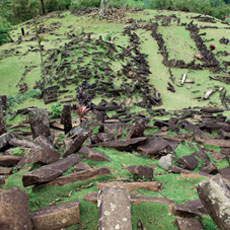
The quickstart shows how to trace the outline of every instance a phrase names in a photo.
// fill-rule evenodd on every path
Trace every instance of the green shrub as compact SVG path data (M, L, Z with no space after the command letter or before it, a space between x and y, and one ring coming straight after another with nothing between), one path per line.
M61 115L62 110L62 106L60 102L57 103L52 105L51 110L51 117L54 118L59 118Z
M100 0L72 0L71 8L73 9L80 8L95 7L99 7L100 5Z
M31 98L36 98L41 95L41 90L37 89L33 89L35 90L28 91L23 94L18 94L14 96L9 96L7 99L7 107L10 111L15 105L21 104L25 101Z
M0 45L1 45L8 42L9 40L9 32L11 28L11 26L9 22L7 22L7 20L1 17L0 18Z
M65 10L69 9L71 4L72 0L47 0L45 3L45 7L47 12L58 11Z
M19 156L23 156L24 152L20 147L15 147L17 148L13 148L11 152L13 155Z

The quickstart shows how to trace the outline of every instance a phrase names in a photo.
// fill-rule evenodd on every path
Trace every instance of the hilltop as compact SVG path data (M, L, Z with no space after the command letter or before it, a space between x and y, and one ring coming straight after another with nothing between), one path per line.
M35 188L25 186L22 181L23 175L42 166L39 162L21 167L12 167L11 175L6 176L2 189L17 186L29 195L29 207L31 212L51 204L59 204L77 200L81 200L81 223L65 229L96 229L97 221L97 207L83 199L88 193L97 191L97 181L149 181L154 180L162 183L162 190L154 192L138 189L131 194L165 198L164 202L143 203L132 207L132 225L135 230L140 219L146 229L171 230L178 229L175 223L176 217L169 209L171 200L179 205L198 198L195 188L196 184L228 167L228 160L223 152L229 150L228 144L230 127L228 119L230 98L229 91L229 71L230 55L228 51L230 35L230 27L228 23L212 17L189 12L158 10L143 10L136 8L112 9L106 18L99 18L97 8L89 8L70 11L54 12L14 26L10 34L14 42L5 44L0 47L0 72L1 80L0 89L1 95L7 95L7 129L18 138L23 138L32 142L32 132L27 116L31 107L48 108L50 123L54 136L52 144L59 154L67 153L71 137L64 134L64 128L60 118L63 105L70 104L76 109L76 104L87 105L91 112L89 121L84 128L90 129L90 135L84 145L99 151L106 157L106 161L95 161L86 157L84 151L80 152L84 162L94 168L108 167L110 174L61 186L48 185ZM10 142L0 149L1 155L10 154L27 157L29 147L13 146ZM155 171L152 179L141 177L126 168L135 165L143 165ZM159 159L166 154L173 154L173 166L179 166L186 171L166 170L159 165ZM207 214L199 218L205 230L213 230L218 228ZM36 36L36 26L41 37L41 51ZM44 64L44 73L42 77L40 51L42 52ZM75 167L71 167L62 175L69 175L75 171ZM98 114L103 114L103 119L98 118ZM144 122L136 125L137 119ZM72 117L77 118L76 113L72 112ZM129 143L124 146L123 139ZM183 163L188 155L188 162ZM22 27L26 35L21 33ZM75 122L74 126L81 125ZM137 142L129 144L132 140ZM153 145L157 148L152 150Z

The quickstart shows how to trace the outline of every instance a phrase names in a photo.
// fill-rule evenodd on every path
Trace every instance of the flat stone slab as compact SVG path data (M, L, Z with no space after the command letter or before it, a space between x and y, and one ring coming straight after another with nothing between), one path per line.
M48 164L52 163L60 159L60 153L56 152L50 142L43 136L39 136L34 140L37 145L34 149L33 147L31 154L24 158L19 162L18 161L18 166L23 166L26 164L33 164L37 163Z
M1 212L0 219L0 229L3 230L31 230L30 218L29 213L28 198L27 194L23 191L16 187L9 189L0 189L0 214Z
M34 230L54 230L63 228L71 226L75 224L80 223L80 202L78 201L74 201L76 202L67 203L59 205L45 207L39 209L32 213L31 218L32 223L33 227Z
M111 141L102 143L103 146L106 147L114 148L118 150L119 151L130 151L135 149L140 145L145 143L145 141L149 138L145 137L141 137L137 138L127 139Z
M162 183L158 181L148 182L118 182L114 181L116 182L98 182L97 185L98 188L101 189L104 187L113 187L113 186L126 188L129 192L130 192L137 189L142 189L151 191L155 191L156 192L162 189Z
M81 172L72 173L68 175L62 176L44 185L47 186L53 186L58 185L60 186L78 181L90 180L102 175L110 175L110 169L107 167L100 167L96 168L92 168L87 170L79 171Z
M97 199L98 207L98 230L132 230L131 219L131 204L129 195L128 191L124 188L118 187L106 187L102 188L98 193Z
M202 216L203 214L207 214L207 210L204 207L200 199L196 199L196 200L187 201L181 205L175 204L172 207L172 213L175 215L183 217L189 217Z
M43 166L38 169L31 172L29 172L23 175L22 180L23 184L25 187L31 185L35 184L35 185L51 181L58 177L70 167L80 162L81 160L81 158L77 155L73 154L68 157L61 160L55 162L51 164Z
M97 150L95 150L91 148L86 147L82 147L78 152L78 153L82 154L88 159L94 161L111 161L106 155L101 152Z
M174 205L175 203L175 202L167 198L161 197L146 196L142 195L129 194L131 203L133 205L137 205L143 203L157 203L170 205ZM85 195L83 199L88 202L90 202L94 204L97 204L97 192L92 192L86 195Z
M12 168L4 167L0 167L0 175L8 175L12 174Z
M144 177L144 179L147 179L152 180L153 178L153 171L154 173L153 167L149 166L139 165L132 165L134 166L130 166L126 168L125 169L132 174L138 176L140 178Z
M16 165L22 158L23 157L11 155L0 155L0 166L8 167L12 167Z
M176 223L177 221L177 225L180 230L204 230L203 226L201 224L197 219L193 218L177 218Z
M156 138L147 139L149 140L144 144L138 147L137 150L140 154L145 155L153 155L157 154L161 151L168 147L169 145L168 141L165 140L161 138L156 137Z

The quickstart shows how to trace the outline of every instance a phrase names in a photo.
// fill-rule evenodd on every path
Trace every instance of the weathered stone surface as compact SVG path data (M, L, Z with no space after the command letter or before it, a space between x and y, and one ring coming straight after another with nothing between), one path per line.
M148 138L146 137L138 137L140 138L136 138L120 140L113 141L102 143L103 146L106 147L114 148L120 151L129 151L134 150L136 149L138 145L144 144L145 142Z
M131 203L133 205L137 205L143 203L158 203L163 204L174 205L175 203L175 202L167 198L158 197L148 196L141 195L129 194ZM83 199L88 202L90 202L94 204L97 204L98 201L97 198L98 193L96 192L92 192L86 195L85 195Z
M229 181L225 179L221 176L217 175L208 180L200 182L196 187L199 196L201 201L211 217L217 225L220 230L225 230L230 229L230 188Z
M0 166L8 167L12 167L16 165L22 158L23 157L11 155L0 155Z
M0 176L0 185L5 184L5 177L4 176Z
M72 124L71 109L71 105L69 104L65 104L64 103L62 112L61 116L61 120L63 125L64 123L64 129L66 135L72 128Z
M175 215L185 217L189 217L202 216L203 214L207 214L207 210L204 207L199 198L195 200L187 201L181 205L175 204L172 207L172 213Z
M33 148L31 154L28 156L22 159L18 164L18 166L23 166L26 164L32 164L37 163L48 164L52 163L56 161L60 158L60 153L54 150L53 146L51 144L48 140L48 139L43 136L40 136L34 139L35 144L37 144L36 148Z
M132 165L134 166L130 166L126 168L127 171L139 177L140 178L144 177L146 179L152 180L153 178L153 167L149 166L137 165Z
M229 166L225 168L219 170L220 175L225 178L225 179L230 180L230 167Z
M140 153L144 155L153 155L158 153L163 150L169 146L169 143L165 140L161 138L157 138L159 137L155 138L149 139L148 140L145 144L138 147L137 150Z
M74 172L79 172L85 170L87 170L93 168L89 165L85 163L79 162L81 163L76 164L74 167Z
M98 230L113 230L115 229L130 230L132 229L131 222L131 204L129 195L128 191L124 188L116 187L105 187L99 191L97 199L98 201Z
M76 202L67 203L59 205L54 206L50 206L42 208L39 209L32 213L31 217L33 229L36 230L54 230L63 228L68 227L75 224L80 222L80 202L78 201L74 201Z
M66 157L75 152L79 151L79 150L82 146L85 141L89 136L89 131L81 131L75 138L68 149L65 152L63 156L64 157Z
M50 130L50 126L49 122L48 113L46 109L36 108L32 108L34 109L29 109L29 119L32 132L33 136L33 138L35 138L41 135L47 137L48 137L51 135Z
M97 185L98 188L101 189L104 187L113 187L113 186L126 188L129 192L130 192L137 189L142 189L151 191L155 191L156 192L162 189L162 183L158 181L148 182L119 182L113 181L115 182L98 182Z
M9 145L9 142L14 136L12 133L8 132L3 134L0 136L0 150L1 150Z
M12 172L12 168L4 167L0 167L0 175L10 175Z
M148 196L140 195L130 194L130 198L132 205L137 205L143 203L153 203L168 204L168 205L170 204L174 204L174 201L171 200L167 198L157 197Z
M101 152L97 150L92 149L87 147L81 147L81 149L77 152L81 154L82 154L88 159L94 161L111 161L108 157L104 156L106 155Z
M133 124L127 136L127 139L133 138L142 137L144 136L144 132L145 128L144 121L140 119L141 120L136 120Z
M2 110L1 105L0 108L0 135L1 135L7 132L6 123L6 118L5 113L6 115L5 111Z
M187 155L189 156L184 156L180 158L179 158L177 162L179 163L181 167L185 169L192 170L196 168L199 163L197 159L196 159L194 155Z
M177 218L177 224L180 230L202 230L204 229L200 222L197 219L193 218Z
M78 181L82 181L96 178L97 177L103 175L109 175L110 173L110 169L107 167L99 167L97 168L93 168L74 173L68 175L62 176L46 184L46 186L52 186L57 185L61 186L66 184L71 183Z
M5 95L0 95L0 105L2 108L2 110L6 112L7 108L7 96Z
M1 215L0 216L0 229L3 230L31 230L30 218L29 213L28 199L26 193L15 187L16 188L6 189L0 189L0 211Z
M218 173L218 169L215 167L211 161L207 162L206 161L203 165L203 166L200 167L199 170L206 173L215 175L216 174Z
M172 156L172 154L167 154L169 155L163 156L161 157L159 161L159 165L166 170L170 169L172 166L172 159L173 161Z
M24 186L27 186L35 184L39 184L51 181L58 177L59 176L70 167L80 162L81 160L82 159L78 156L74 154L73 154L68 157L61 160L59 160L51 164L43 166L38 169L31 172L29 172L23 175L22 180Z

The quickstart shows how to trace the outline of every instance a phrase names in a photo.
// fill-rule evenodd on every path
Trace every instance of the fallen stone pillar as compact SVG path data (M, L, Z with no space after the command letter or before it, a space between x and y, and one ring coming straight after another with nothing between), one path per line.
M131 204L129 195L128 191L124 188L116 187L105 187L99 191L97 199L99 213L98 218L98 230L130 230L132 229L131 220Z
M196 187L199 196L201 201L211 217L217 225L220 230L225 230L230 229L230 182L219 175L217 175L208 180L200 182Z
M33 228L35 230L53 230L60 229L71 226L75 224L80 222L80 202L78 201L74 201L76 202L67 203L59 205L50 206L42 208L39 209L32 213L31 217Z

